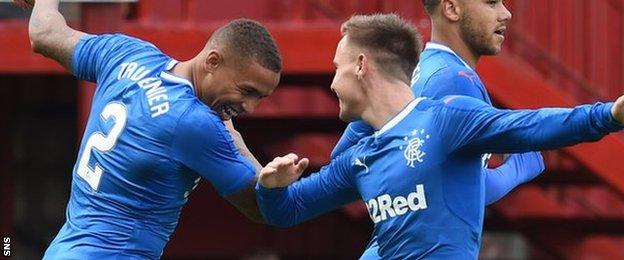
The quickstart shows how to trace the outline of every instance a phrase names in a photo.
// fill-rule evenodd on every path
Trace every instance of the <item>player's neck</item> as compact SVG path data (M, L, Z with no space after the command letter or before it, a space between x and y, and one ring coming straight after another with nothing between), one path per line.
M480 56L473 51L460 36L458 31L449 29L445 30L438 29L433 25L431 36L431 42L433 42L444 45L448 47L452 50L473 69L475 68Z
M193 84L193 88L194 88L196 92L195 94L199 97L201 97L201 90L198 84L197 83L196 77L197 73L195 73L193 63L194 65L193 60L190 60L186 61L180 62L177 64L171 69L171 73L179 77L186 79Z
M191 62L189 61L178 62L171 70L171 73L177 76L188 80L194 84L192 74L193 76Z
M409 86L401 81L389 82L379 82L368 95L368 105L364 110L362 114L362 119L370 125L376 130L380 129L387 123L399 114L414 98L414 96Z

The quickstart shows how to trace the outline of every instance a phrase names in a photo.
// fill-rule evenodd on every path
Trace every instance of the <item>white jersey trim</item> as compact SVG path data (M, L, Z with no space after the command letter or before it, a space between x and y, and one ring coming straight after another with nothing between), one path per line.
M405 118L422 100L426 99L426 97L421 97L413 100L398 114L388 122L379 130L375 132L375 137L377 137L382 134L388 131L395 126Z
M178 62L177 60L173 59L171 59L167 65L166 68L166 70L171 70Z
M472 67L471 67L458 55L451 49L448 47L444 45L432 42L427 42L425 48L426 51L428 49L433 50L437 50L444 51L450 53L458 58L464 65L466 67L474 71Z
M167 65L166 70L161 72L160 75L162 78L175 82L188 85L194 90L194 86L191 82L186 79L177 76L173 74L168 72L169 71L179 62L175 59L171 59Z
M188 85L192 87L194 90L194 87L192 83L186 79L176 76L166 72L167 71L163 71L160 75L161 77L167 79L167 80L179 83Z

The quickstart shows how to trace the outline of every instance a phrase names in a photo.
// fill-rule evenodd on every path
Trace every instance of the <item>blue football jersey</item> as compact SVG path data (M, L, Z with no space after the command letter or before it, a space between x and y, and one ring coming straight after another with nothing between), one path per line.
M549 109L517 111L499 110L480 100L463 96L449 96L440 100L416 99L373 135L365 138L334 159L319 172L298 181L285 188L271 189L256 185L259 206L266 220L271 224L279 226L290 226L336 208L346 201L359 198L365 202L374 225L373 235L377 237L379 256L384 259L477 259L484 213L484 179L480 158L483 153L496 152L520 152L530 150L556 148L580 142L597 140L610 132L621 130L623 125L614 121L610 112L612 104L600 104L580 106L574 109Z
M198 99L191 82L170 73L177 61L165 55L152 44L127 36L117 35L89 35L82 38L75 47L72 62L73 74L79 78L97 83L90 113L72 176L71 193L66 212L66 221L44 255L44 259L158 259L177 224L181 209L189 194L202 178L207 179L223 197L242 190L254 180L255 167L238 152L223 122L216 113Z
M418 64L413 74L411 85L412 91L416 97L426 97L434 99L439 99L449 95L463 95L478 99L491 105L492 103L484 84L474 70L452 50L448 47L437 43L429 42L421 54ZM534 152L511 155L503 166L492 170L485 169L485 201L487 206L505 195L518 185L532 179L544 170L543 160L540 153ZM356 143L361 139L373 133L374 129L361 120L349 124L340 140L332 152L332 158ZM370 242L361 259L378 259L372 251L376 251L377 245L376 238L372 237ZM486 154L480 160L485 168L487 161L490 155Z
M426 97L434 99L439 99L445 96L452 95L461 95L473 97L483 101L489 104L492 104L491 100L484 85L479 77L471 67L449 48L440 44L429 42L421 54L419 62L413 74L412 81L412 90L415 96L420 97Z

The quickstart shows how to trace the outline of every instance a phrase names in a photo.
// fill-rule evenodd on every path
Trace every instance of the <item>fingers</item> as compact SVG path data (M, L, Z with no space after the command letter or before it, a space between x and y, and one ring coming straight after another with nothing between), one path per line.
M290 153L286 155L285 158L288 158L293 160L293 162L297 161L298 160L298 156L297 155L293 153Z
M300 174L308 167L309 163L309 159L307 158L303 158L297 163L296 168L297 166L297 172Z
M309 163L309 158L304 158L299 160L297 155L293 153L290 153L283 157L278 157L274 158L271 162L266 165L265 168L271 168L277 171L281 168L286 168L294 166L297 173L301 173L308 167Z
M297 163L298 157L297 155L293 153L290 153L285 156L281 157L277 157L271 162L275 164L275 167L287 167L295 164L296 161Z
M272 162L268 164L260 170L260 176L266 176L274 174L277 172L277 169L274 163L273 165Z

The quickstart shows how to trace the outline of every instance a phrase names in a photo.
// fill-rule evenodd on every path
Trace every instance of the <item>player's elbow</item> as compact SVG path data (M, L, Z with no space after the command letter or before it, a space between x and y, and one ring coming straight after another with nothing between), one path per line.
M61 33L63 29L67 27L67 25L63 17L58 12L46 11L39 11L37 14L32 16L28 28L29 38L33 51L37 53L41 53L48 49L53 42L51 39Z
M33 51L37 53L41 53L43 49L44 43L43 45L46 35L49 35L49 29L44 29L38 28L36 29L29 29L28 32L28 37L30 40L30 47Z
M29 28L29 38L32 50L37 53L42 53L46 48L47 44L47 38L49 38L52 33L53 29L48 26L39 26L41 27L33 28Z

